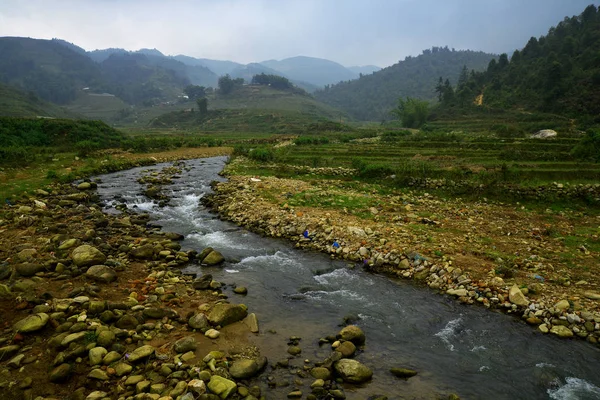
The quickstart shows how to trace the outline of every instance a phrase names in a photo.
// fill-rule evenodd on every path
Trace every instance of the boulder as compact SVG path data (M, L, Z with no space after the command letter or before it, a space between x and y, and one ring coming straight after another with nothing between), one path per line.
M365 343L366 339L365 335L361 328L355 325L348 325L342 329L339 333L339 335L343 340L352 342L356 345L362 345Z
M26 263L21 263L16 265L15 268L16 272L21 276L26 277L30 277L35 275L35 274L44 270L44 268L42 265L33 263L25 262Z
M237 387L236 383L230 380L217 375L212 375L210 380L208 384L208 389L213 393L220 397L221 399L225 399L237 391Z
M215 250L213 250L203 259L201 263L207 265L211 266L221 264L224 260L224 259L223 255L219 252Z
M117 275L115 271L111 268L105 265L93 265L86 271L85 276L90 279L98 282L105 283L109 283L114 281L117 279Z
M70 376L72 372L71 365L67 363L63 363L58 366L51 371L49 375L49 380L54 383L60 383L66 381Z
M510 288L509 293L509 298L510 302L519 306L526 307L529 305L529 301L522 292L516 284Z
M192 283L192 287L197 290L207 290L211 288L210 285L213 279L212 275L208 274L207 274L195 279Z
M139 347L136 349L131 353L129 355L128 361L134 363L138 361L149 357L154 354L155 350L153 346L149 345L146 345Z
M334 368L336 372L345 382L352 383L362 383L367 381L371 379L373 373L368 367L355 360L351 359L342 359L334 363Z
M155 247L150 244L146 244L135 248L130 251L130 255L134 258L142 260L152 260L154 256L155 251Z
M204 330L209 328L210 326L208 319L205 314L201 313L197 313L190 317L188 321L188 325L193 329Z
M322 367L315 367L310 370L310 372L311 376L316 379L321 379L325 381L330 379L331 377L331 372L328 368Z
M95 265L102 264L106 261L106 257L101 251L94 247L89 245L81 245L74 249L72 253L71 252L71 257L75 265L79 267L91 266Z
M552 138L557 136L557 132L553 130L549 129L542 129L544 130L540 130L535 133L531 135L531 138L539 139L543 139Z
M17 322L13 326L14 331L20 333L25 333L37 331L45 327L48 322L50 318L48 314L44 313L39 313L37 314L31 315Z
M342 343L334 350L341 353L344 358L348 358L353 356L356 350L356 346L350 341L346 341Z
M417 375L417 371L415 371L410 369L402 368L391 368L390 371L394 376L401 378L409 378L413 376Z
M240 359L233 362L229 369L231 376L236 379L247 379L252 377L256 375L259 371L258 365L256 361L252 359Z
M206 247L208 248L203 249L200 253L196 255L196 260L201 263L206 256L211 253L214 249L210 247Z
M222 303L215 305L208 315L209 322L213 325L217 325L224 326L241 320L247 316L247 307L243 304L239 304Z
M89 361L91 366L93 366L98 365L102 363L104 356L109 352L103 347L96 347L89 350Z
M174 343L173 349L178 353L187 353L185 352L196 350L197 346L196 339L192 336L187 336L183 338L178 340Z

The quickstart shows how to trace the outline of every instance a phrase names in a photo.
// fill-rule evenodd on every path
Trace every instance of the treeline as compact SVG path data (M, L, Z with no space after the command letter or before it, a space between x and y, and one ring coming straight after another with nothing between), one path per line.
M360 79L343 82L329 86L314 93L316 99L345 111L356 119L378 121L390 119L390 112L395 106L399 97L405 98L409 97L431 101L435 100L435 86L439 76L445 76L449 78L449 82L456 82L461 68L465 65L474 70L484 70L488 64L496 56L485 52L467 51L457 51L446 46L424 50L422 54L416 57L408 57L394 65L369 75L362 75Z
M454 109L464 109L479 104L487 107L507 109L522 109L560 114L576 118L584 126L600 122L600 11L593 5L589 5L580 16L567 17L556 26L551 28L546 36L538 38L532 37L521 50L516 50L510 58L505 53L490 61L486 70L482 72L462 70L456 87L451 87L448 80L438 79L436 90L443 109L447 111Z

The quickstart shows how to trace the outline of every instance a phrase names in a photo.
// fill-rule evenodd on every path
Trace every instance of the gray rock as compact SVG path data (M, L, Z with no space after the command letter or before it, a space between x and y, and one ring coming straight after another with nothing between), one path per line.
M248 326L249 330L254 333L258 333L259 331L258 319L255 313L249 313L247 317L243 319L243 323Z
M192 336L187 336L175 342L173 347L176 352L179 353L187 353L185 352L196 350L197 346L196 339Z
M224 326L241 320L247 316L247 307L243 304L239 304L221 303L215 305L208 315L208 319L211 324L216 325Z
M336 372L345 382L352 383L362 383L370 380L372 376L372 372L369 368L357 361L352 359L342 359L334 363L334 368Z
M111 268L105 265L92 265L86 272L86 277L95 281L103 283L109 283L114 281L117 279L117 275L115 271Z
M258 364L255 360L251 359L240 359L233 362L229 369L231 376L236 379L246 379L250 378L254 376L259 372L259 368Z
M139 325L139 321L133 316L128 314L124 314L115 324L117 328L130 330L134 329Z
M40 313L31 315L17 322L12 326L15 332L25 333L37 331L45 327L48 322L50 318L48 314L44 313Z
M115 364L114 368L117 376L120 377L127 375L132 371L133 367L130 365L124 362L120 362L116 364Z
M101 251L94 247L89 245L82 245L72 250L71 257L75 265L79 267L91 266L95 265L102 264L106 261L106 257Z
M160 319L167 315L167 310L161 308L155 307L148 307L150 308L145 308L143 311L143 316L147 318L154 319Z
M310 370L310 375L316 379L320 379L324 381L329 380L331 377L331 372L328 368L322 367L315 367Z
M147 358L154 354L155 350L153 346L149 345L144 345L134 350L129 356L128 361L134 363L145 358Z
M189 318L188 323L189 326L194 329L203 330L208 329L210 326L208 319L205 314L201 313L198 313Z
M341 353L344 358L348 358L353 356L356 350L356 346L350 341L346 341L342 343L334 350Z
M356 345L363 345L366 339L365 335L361 328L355 325L348 325L342 329L339 333L339 335L343 340L352 342Z
M134 258L142 260L151 260L154 258L155 248L152 244L146 244L135 248L130 251L130 255Z

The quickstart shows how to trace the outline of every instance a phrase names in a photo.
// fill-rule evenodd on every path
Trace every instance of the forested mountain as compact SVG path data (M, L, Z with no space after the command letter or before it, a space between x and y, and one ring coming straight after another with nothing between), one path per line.
M463 51L450 50L446 47L435 47L425 50L417 57L408 57L396 64L369 75L363 75L360 79L348 81L325 87L325 89L315 92L315 98L345 111L355 118L361 120L380 120L390 118L390 110L396 106L399 97L412 97L428 100L436 99L435 87L440 76L448 77L451 82L456 82L463 66L477 71L484 70L490 61L497 56L486 53L467 50Z
M269 60L261 62L260 64L280 72L290 79L309 83L318 86L322 86L346 80L358 78L358 74L335 62L324 59L301 56L279 60Z
M79 53L55 40L44 40L14 37L2 37L0 43L0 82L32 92L45 100L60 104L65 104L75 99L83 87L93 87L102 85L101 67L85 55Z
M222 76L227 74L231 74L233 70L239 67L243 67L243 64L238 63L231 61L214 60L202 58L196 58L188 56L182 55L179 55L172 57L176 60L182 62L187 65L194 66L202 66L206 67L219 76Z
M510 59L504 54L490 62L486 71L463 77L456 89L443 97L442 108L459 108L472 105L474 99L478 96L484 106L496 108L515 108L565 114L577 117L586 116L600 123L600 10L593 5L589 5L580 16L567 17L556 26L551 28L546 36L530 39L523 49L515 51Z

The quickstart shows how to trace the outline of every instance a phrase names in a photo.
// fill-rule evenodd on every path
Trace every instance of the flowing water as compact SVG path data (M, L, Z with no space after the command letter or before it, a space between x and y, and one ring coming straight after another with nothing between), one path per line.
M132 208L152 215L154 221L166 230L184 234L183 248L199 250L211 246L224 254L227 260L224 266L207 268L191 265L186 272L210 273L218 281L248 287L249 293L244 298L230 293L231 302L243 302L258 316L261 330L258 339L262 351L272 362L285 357L286 339L294 335L301 337L302 355L295 365L301 367L304 359L322 360L331 352L328 346L318 347L318 339L339 331L343 317L351 315L358 318L357 324L365 331L367 339L365 350L355 358L374 369L374 379L360 388L346 386L347 399L364 399L376 394L385 394L391 399L434 399L441 393L457 393L464 399L600 399L600 350L582 341L567 341L539 333L515 318L474 306L465 306L452 299L400 280L396 280L363 271L360 267L332 260L326 255L297 250L288 242L259 236L219 219L199 203L200 198L210 192L209 182L222 179L217 174L224 167L225 157L186 161L187 168L174 183L166 188L172 198L169 206L160 208L141 194L142 188L135 180L146 170L161 170L168 163L100 176L99 193L107 205L106 212L114 212L115 196ZM407 380L394 378L388 371L392 367L406 367L419 371L418 375ZM267 392L268 398L284 398L290 387Z

